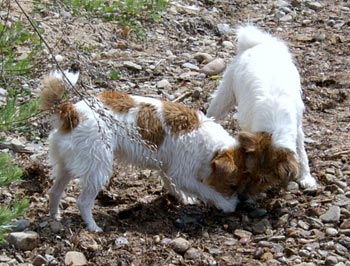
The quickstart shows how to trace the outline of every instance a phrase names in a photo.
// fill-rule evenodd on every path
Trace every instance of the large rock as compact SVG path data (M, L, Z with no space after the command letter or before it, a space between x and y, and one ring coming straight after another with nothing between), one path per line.
M32 250L38 245L39 241L39 236L36 232L32 231L29 231L25 232L13 232L8 234L7 237L7 241L18 249L25 251L29 251Z

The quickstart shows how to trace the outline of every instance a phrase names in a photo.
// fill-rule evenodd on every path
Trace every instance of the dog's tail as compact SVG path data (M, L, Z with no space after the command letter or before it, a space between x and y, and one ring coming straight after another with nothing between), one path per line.
M60 71L55 70L48 75L43 78L42 83L42 89L40 97L40 101L41 109L47 111L51 111L54 115L58 115L60 123L57 127L65 132L69 132L79 124L79 115L73 103L67 102L63 102L63 98L66 84L69 83L74 86L77 82L79 77L80 72L78 68L73 64L72 67L64 72L64 76Z
M236 32L238 43L237 48L238 46L238 50L237 53L239 53L243 52L248 49L253 47L264 42L270 41L277 40L276 38L272 36L268 33L263 31L257 27L253 25L246 25L238 28Z

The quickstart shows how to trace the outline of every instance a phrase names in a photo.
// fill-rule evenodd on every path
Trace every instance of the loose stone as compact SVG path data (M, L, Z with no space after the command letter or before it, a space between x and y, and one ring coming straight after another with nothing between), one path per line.
M32 250L38 245L39 241L39 236L36 232L30 231L26 231L28 232L15 232L9 233L7 237L7 241L11 244L12 244L17 248L21 250L27 251Z
M190 242L183 238L174 238L170 243L170 247L176 252L182 254L187 250L190 248Z
M339 233L338 232L335 228L327 228L326 231L326 235L331 236L335 236Z
M82 266L87 265L87 260L84 254L80 252L74 251L68 251L65 257L65 265L74 266Z
M339 222L340 216L340 207L338 206L331 206L328 211L321 215L320 218L323 222Z
M190 248L185 252L184 257L186 259L193 260L197 260L201 258L201 252L198 250L194 248Z

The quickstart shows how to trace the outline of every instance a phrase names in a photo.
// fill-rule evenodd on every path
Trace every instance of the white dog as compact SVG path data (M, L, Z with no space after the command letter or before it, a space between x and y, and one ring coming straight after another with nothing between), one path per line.
M215 92L207 113L209 117L221 119L237 105L237 119L242 130L253 132L267 132L264 138L252 139L252 143L260 142L260 151L251 150L247 160L252 162L247 171L252 175L269 182L275 178L270 170L273 166L273 159L280 156L285 152L292 152L293 156L289 154L286 158L292 165L296 159L300 167L299 182L302 187L316 187L317 183L310 173L307 156L304 146L304 135L302 127L302 122L304 107L301 97L301 87L299 74L295 66L291 55L286 44L276 38L252 25L247 25L239 28L237 32L238 42L238 49L237 54L225 72L221 83ZM260 164L259 171L255 169ZM289 171L285 175L292 175Z
M43 90L41 96L42 109L52 111L56 120L56 126L49 138L49 149L50 161L54 168L54 184L50 191L50 215L55 218L59 218L59 203L66 186L71 179L79 178L82 190L77 202L82 217L90 231L102 231L95 222L92 215L92 210L96 196L112 175L112 166L114 157L121 161L140 166L163 170L165 183L171 193L178 194L176 190L190 196L197 197L204 202L212 203L218 208L226 212L233 212L237 204L237 191L244 186L247 179L244 175L245 164L243 150L238 147L238 142L225 131L219 124L208 118L203 113L191 109L177 103L167 102L139 96L132 96L125 93L114 91L106 91L95 97L84 99L75 104L61 100L65 90L65 84L60 72L55 72L43 79ZM74 84L77 80L78 72L69 71L65 74Z

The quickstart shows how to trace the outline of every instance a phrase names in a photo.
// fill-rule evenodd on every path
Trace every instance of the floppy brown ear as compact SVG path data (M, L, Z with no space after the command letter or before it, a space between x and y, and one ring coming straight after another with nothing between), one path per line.
M237 168L234 162L233 154L229 153L231 152L224 151L224 152L219 153L212 159L211 164L213 171L214 172L216 176L220 176L224 177L232 174Z
M290 151L285 149L282 149L278 151L277 155L280 161L277 167L278 175L281 179L281 183L287 185L289 181L294 181L298 179L299 175L299 165L296 159L294 154Z
M238 140L240 144L240 147L244 149L247 152L253 152L256 150L257 142L258 141L257 138L256 134L244 131L241 131L238 136Z

